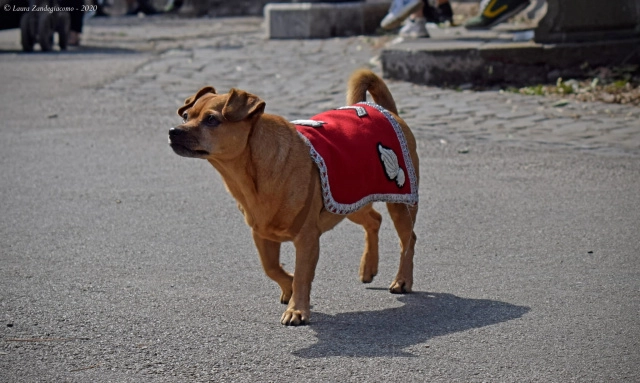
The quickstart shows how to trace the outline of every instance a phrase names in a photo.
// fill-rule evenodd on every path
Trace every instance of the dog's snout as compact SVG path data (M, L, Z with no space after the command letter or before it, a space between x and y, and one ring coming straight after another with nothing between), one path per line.
M172 138L177 138L184 135L186 132L185 130L180 128L181 127L174 127L169 130L169 137Z

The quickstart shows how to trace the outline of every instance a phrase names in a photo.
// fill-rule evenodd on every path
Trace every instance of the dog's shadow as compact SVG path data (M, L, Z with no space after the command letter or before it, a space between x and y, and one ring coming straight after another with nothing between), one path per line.
M294 355L305 358L313 358L333 356L379 357L384 356L414 356L402 349L425 342L431 338L495 324L522 317L530 308L493 300L461 298L451 294L438 293L415 292L397 298L405 304L401 307L374 311L367 311L344 313L333 316L317 312L312 313L313 320L311 327L317 334L318 342L306 348L293 352Z

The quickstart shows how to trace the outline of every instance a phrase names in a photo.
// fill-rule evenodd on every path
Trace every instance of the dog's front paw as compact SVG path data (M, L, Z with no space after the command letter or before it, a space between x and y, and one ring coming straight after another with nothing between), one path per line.
M288 308L283 314L281 318L281 324L289 326L307 325L309 322L309 316L310 316L309 312L305 312L301 310L292 309Z
M389 288L389 291L393 294L399 294L410 293L412 290L412 285L411 281L406 281L402 279L395 279Z

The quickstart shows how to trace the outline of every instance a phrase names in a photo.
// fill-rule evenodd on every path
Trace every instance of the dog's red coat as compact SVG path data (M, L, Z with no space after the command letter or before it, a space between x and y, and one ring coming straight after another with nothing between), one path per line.
M364 102L352 106L324 112L304 121L294 121L297 130L309 146L313 160L318 165L322 182L323 198L326 209L336 214L348 214L371 202L377 201L416 204L418 200L417 180L405 138L400 127L387 111L378 105ZM393 152L403 173L402 177L390 178L381 154L384 150ZM319 126L307 126L314 124Z

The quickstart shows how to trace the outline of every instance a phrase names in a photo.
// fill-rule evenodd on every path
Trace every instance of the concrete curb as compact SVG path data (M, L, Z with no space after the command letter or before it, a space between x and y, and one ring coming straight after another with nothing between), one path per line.
M559 77L578 77L586 75L585 71L601 65L620 65L640 63L640 39L585 43L557 44L539 44L532 42L512 42L498 39L490 40L475 39L469 36L457 39L443 39L417 40L400 43L382 51L381 56L383 75L388 78L436 86L470 84L478 85L505 84L521 85L554 81Z
M267 4L264 10L267 37L271 39L290 39L323 38L372 34L378 27L380 21L388 11L389 3L346 2L348 3L297 3L293 4L281 3L275 3Z

